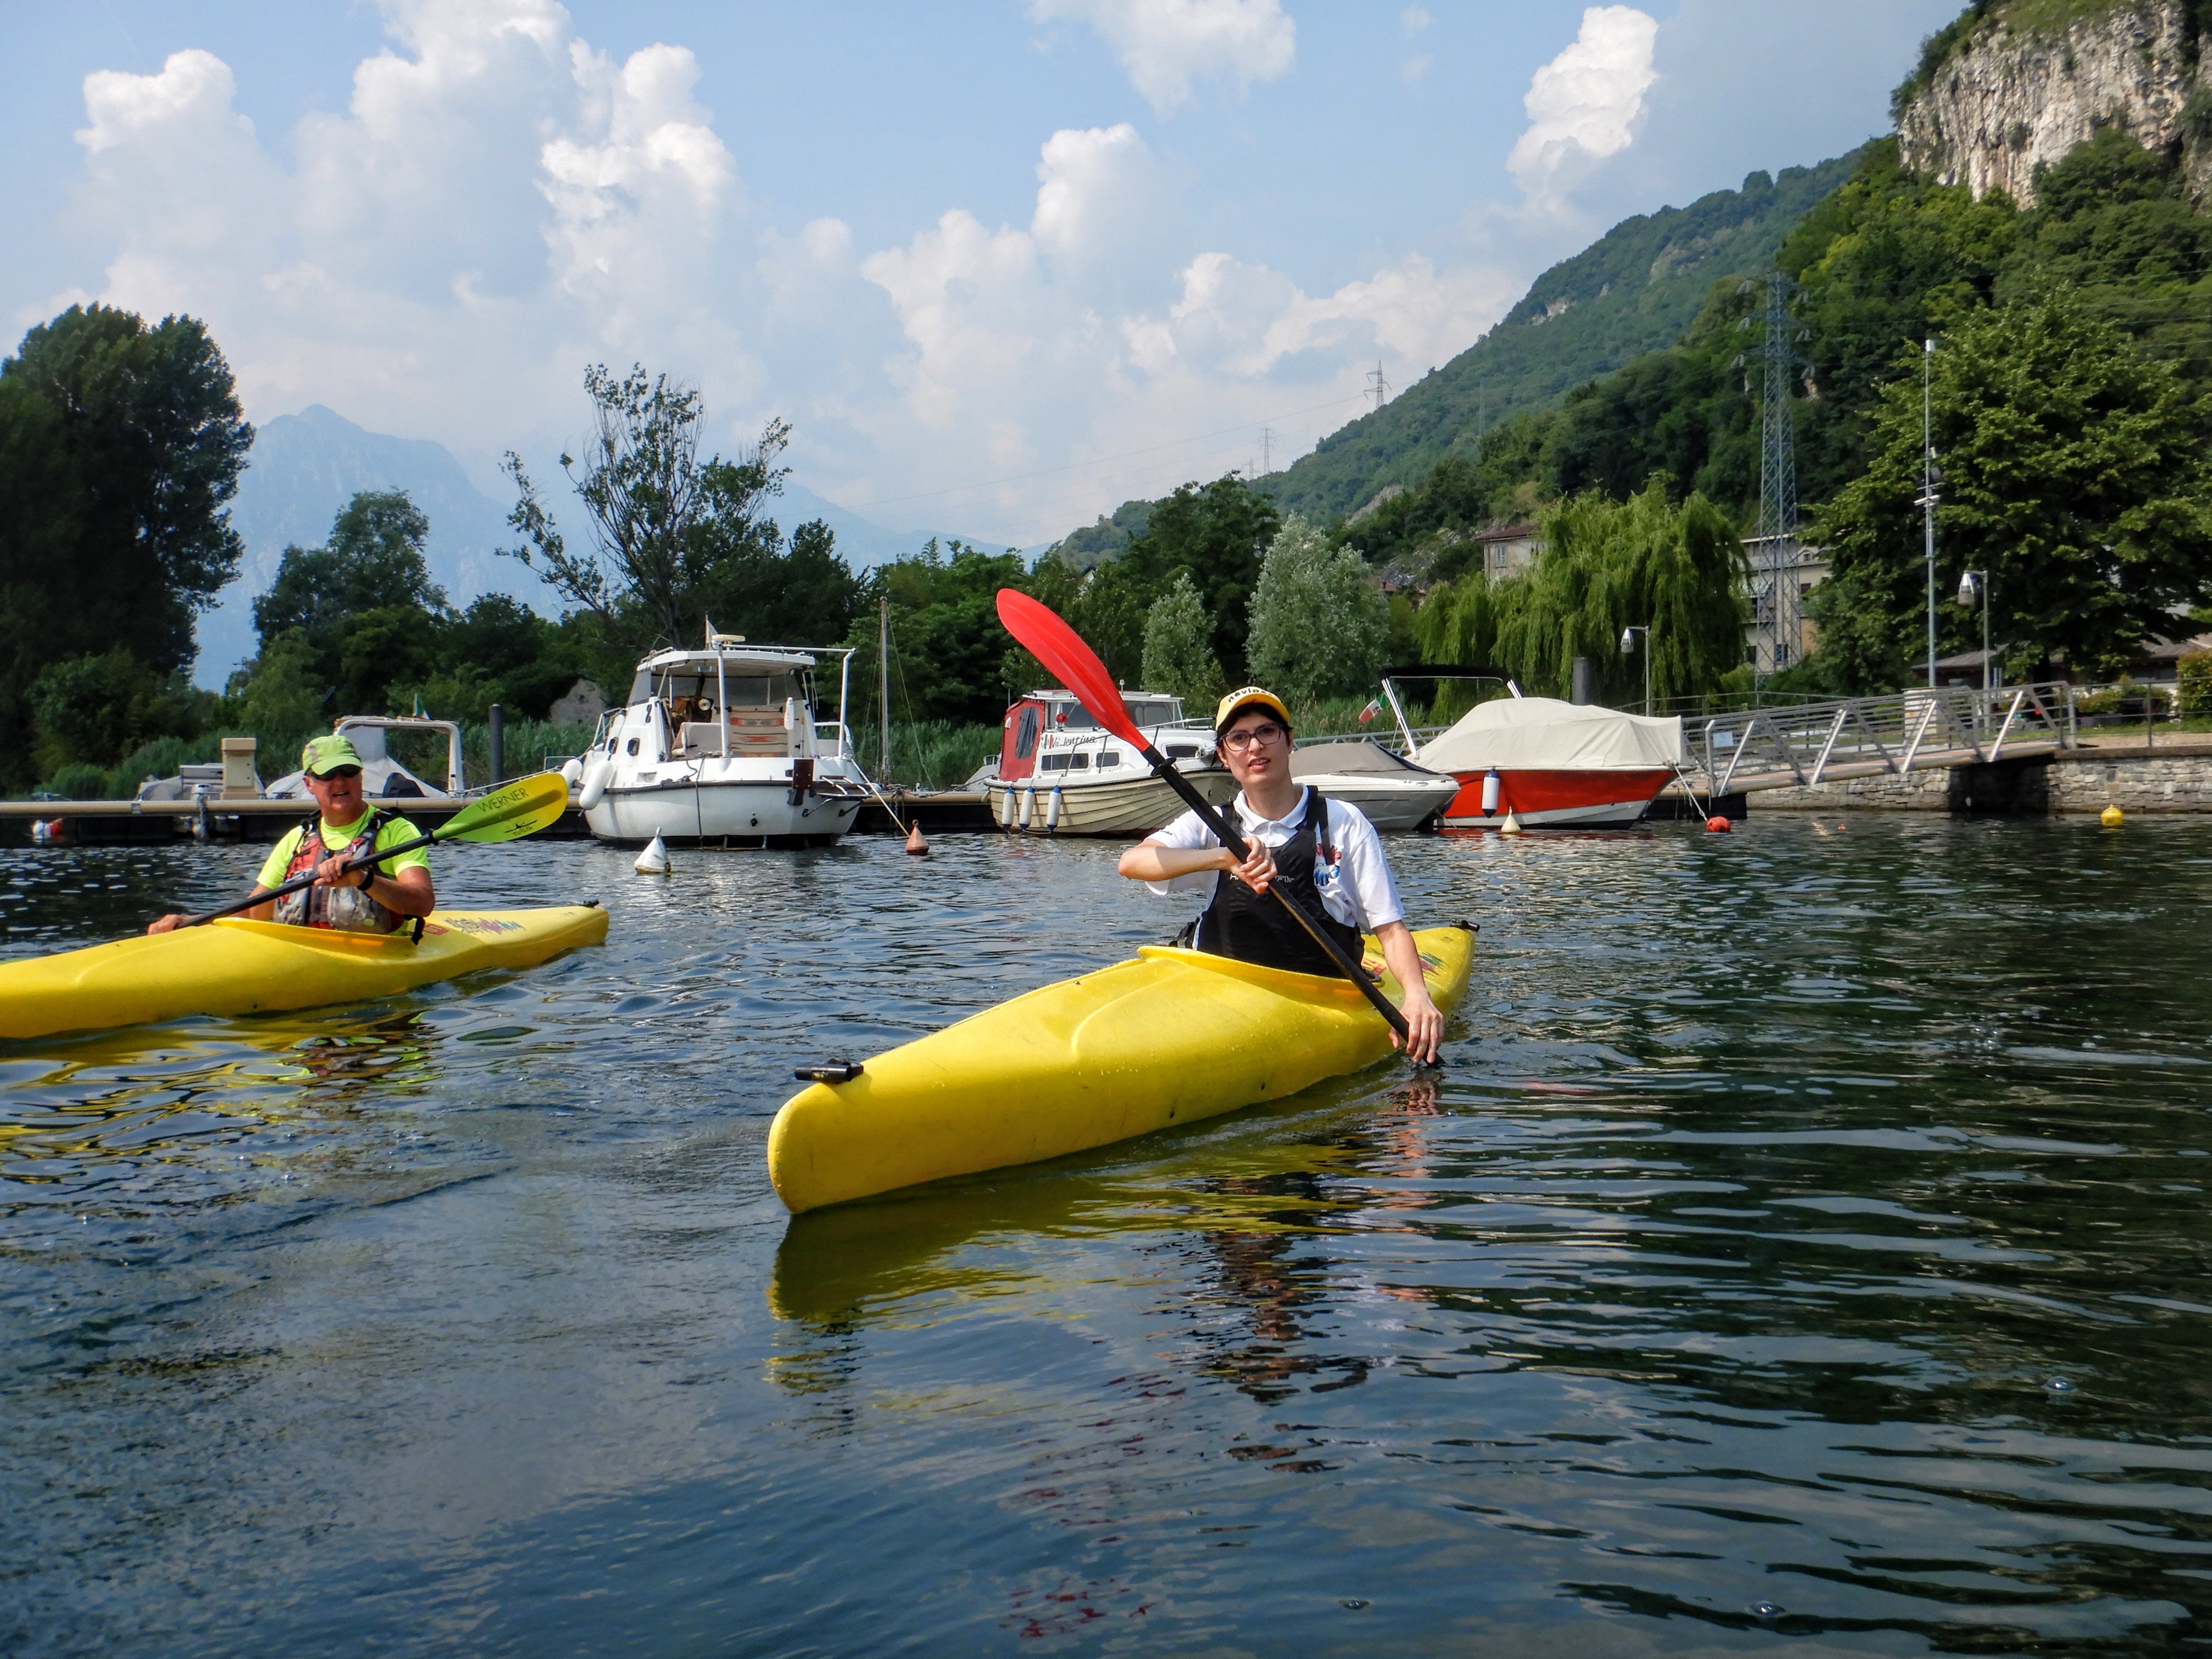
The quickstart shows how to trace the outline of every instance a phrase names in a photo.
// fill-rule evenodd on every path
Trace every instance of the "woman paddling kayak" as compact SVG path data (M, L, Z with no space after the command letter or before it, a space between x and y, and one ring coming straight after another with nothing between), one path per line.
M1270 886L1280 883L1357 960L1361 931L1372 933L1405 996L1400 1007L1408 1027L1407 1057L1422 1065L1435 1061L1444 1019L1427 992L1417 950L1377 835L1363 813L1345 802L1328 800L1291 776L1291 722L1283 702L1264 688L1247 686L1224 696L1217 709L1217 744L1221 758L1242 789L1234 804L1249 853L1241 864L1192 811L1122 854L1118 870L1159 894L1203 886L1212 872L1213 896L1199 921L1192 948L1266 967L1324 976L1338 973L1326 953L1283 905L1266 902Z
M270 855L258 875L255 894L268 893L313 872L314 885L244 912L253 920L350 932L390 934L410 919L427 917L435 907L428 857L419 847L391 857L389 870L366 863L371 854L421 838L415 826L402 817L369 811L363 795L362 758L349 738L340 734L312 738L302 750L303 781L319 807L319 816L287 833ZM148 933L167 933L185 919L173 912L149 925Z

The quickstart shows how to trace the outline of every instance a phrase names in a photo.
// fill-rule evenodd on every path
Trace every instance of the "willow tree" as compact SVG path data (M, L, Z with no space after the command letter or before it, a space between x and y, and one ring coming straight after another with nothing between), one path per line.
M1556 501L1539 520L1542 545L1534 566L1492 584L1480 570L1431 593L1415 618L1415 633L1430 661L1503 664L1533 693L1565 696L1577 656L1590 659L1599 694L1617 700L1640 694L1644 665L1620 651L1624 629L1648 628L1653 696L1665 697L1709 691L1744 658L1742 586L1747 572L1741 541L1723 514L1699 493L1676 507L1668 501L1663 479L1656 477L1642 492L1618 502L1589 492Z

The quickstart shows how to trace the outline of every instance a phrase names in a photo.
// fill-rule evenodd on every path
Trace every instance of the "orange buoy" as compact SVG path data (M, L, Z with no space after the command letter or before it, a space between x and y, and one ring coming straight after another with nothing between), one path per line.
M923 837L918 817L911 823L904 848L905 852L911 855L920 856L927 854L929 848Z
M1732 826L1728 817L1723 815L1716 814L1707 818L1705 827L1709 833L1723 834L1731 832Z

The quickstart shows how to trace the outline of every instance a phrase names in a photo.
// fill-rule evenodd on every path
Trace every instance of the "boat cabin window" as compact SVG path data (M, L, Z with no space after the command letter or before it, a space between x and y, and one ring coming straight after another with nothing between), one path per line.
M1071 751L1045 755L1039 763L1041 769L1049 771L1090 769L1090 755L1088 751Z
M1101 752L1098 757L1097 765L1102 769L1118 766L1121 757L1118 751L1109 750Z
M1066 753L1043 755L1039 763L1040 769L1045 771L1056 771L1067 769L1069 757Z
M1036 704L1024 704L1022 708L1015 738L1015 754L1018 759L1029 759L1035 754L1041 726L1040 711Z
M1196 744L1169 744L1165 750L1167 757L1172 759L1194 758L1199 751Z
M718 676L712 662L702 665L692 663L638 672L629 698L633 704L657 696L672 705L692 707L702 702L711 705L718 696ZM732 664L719 681L726 688L730 708L781 708L788 698L807 699L806 677L803 673L741 672L755 665Z
M1130 702L1127 706L1133 720L1140 727L1152 726L1173 722L1180 718L1180 711L1175 701L1165 699L1148 699Z
M1076 703L1056 704L1053 709L1053 721L1057 729L1068 732L1097 730L1096 721L1086 709Z

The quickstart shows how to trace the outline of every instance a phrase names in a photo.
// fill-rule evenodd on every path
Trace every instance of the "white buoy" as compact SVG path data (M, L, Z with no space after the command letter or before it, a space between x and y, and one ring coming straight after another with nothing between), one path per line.
M638 857L634 868L639 874L667 875L672 868L667 848L663 838L657 834Z
M1520 823L1516 815L1509 810L1506 816L1500 824L1500 833L1505 835L1519 835L1524 833L1523 827Z

